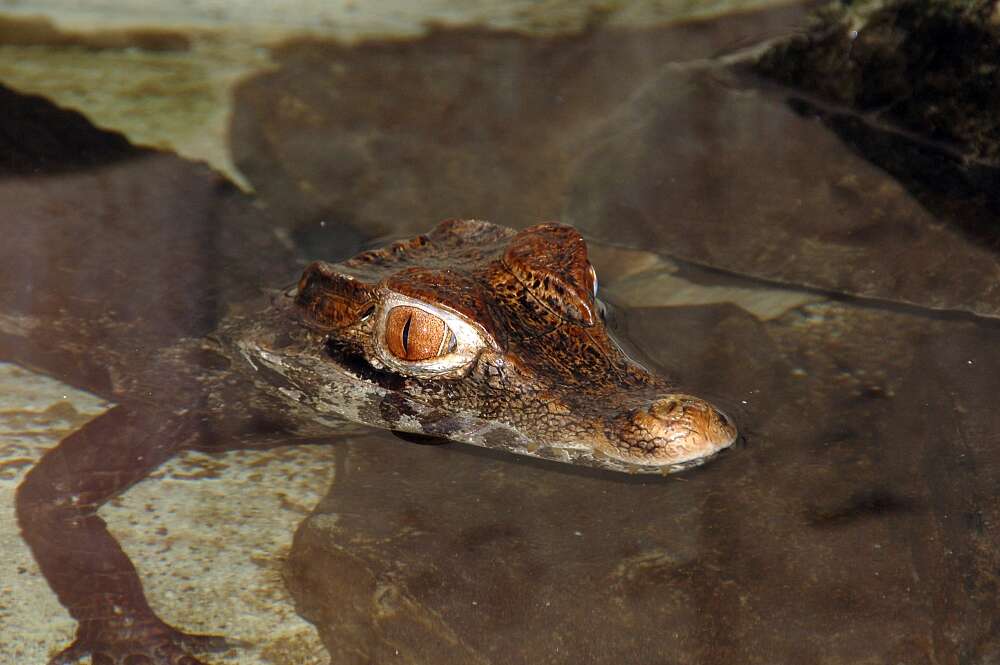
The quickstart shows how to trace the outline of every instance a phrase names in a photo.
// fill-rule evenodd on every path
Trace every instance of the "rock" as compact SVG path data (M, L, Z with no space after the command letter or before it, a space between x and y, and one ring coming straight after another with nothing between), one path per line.
M641 272L624 280L610 284L602 293L602 297L619 306L631 308L652 308L724 303L734 303L763 321L779 317L789 311L805 304L825 300L823 295L805 290L761 286L745 287L699 282L678 274L677 265Z
M869 0L853 3L830 3L815 15L812 28L775 44L753 64L754 71L799 90L789 101L802 114L820 119L853 150L893 176L943 227L948 227L995 256L1000 239L1000 123L994 110L1000 102L1000 74L995 55L1000 44L1000 23L996 3L985 0L958 2L950 0ZM964 290L970 284L988 288L994 271L987 271L981 281L975 276L984 266L976 260L971 269L937 274L948 289ZM995 317L997 310L989 297L979 304L963 305L963 297L929 300ZM941 256L963 264L967 254L951 255L951 247L942 249ZM914 270L935 269L935 263L910 262ZM909 241L905 229L900 228L897 240Z
M798 89L808 91L836 104L867 114L873 122L894 126L921 137L958 147L965 160L1000 166L1000 119L994 111L1000 104L1000 71L995 54L1000 43L1000 13L992 0L867 0L849 3L829 3L817 12L810 29L781 41L766 52L755 65L757 71Z

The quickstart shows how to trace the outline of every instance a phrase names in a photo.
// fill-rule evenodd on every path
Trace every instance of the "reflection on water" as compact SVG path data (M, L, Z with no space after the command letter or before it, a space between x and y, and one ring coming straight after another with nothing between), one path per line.
M283 574L298 610L314 623L334 663L480 663L823 662L990 663L1000 659L996 605L1000 512L993 497L1000 472L1000 419L993 404L1000 389L1000 294L996 250L949 217L947 181L930 199L892 167L892 150L913 148L901 133L871 149L881 132L839 108L836 115L741 73L703 62L665 67L663 63L712 53L735 33L769 32L792 16L781 12L678 28L543 38L480 31L438 30L423 38L343 46L307 40L277 51L278 68L242 85L233 127L234 155L260 195L250 201L199 167L151 151L125 150L89 167L22 137L27 126L63 145L101 145L102 132L31 112L45 103L7 92L7 134L34 168L7 168L0 186L9 241L0 254L0 355L117 401L170 404L229 369L195 341L262 287L288 285L307 257L342 258L373 237L424 231L440 218L467 215L522 227L548 217L570 221L595 241L593 258L616 333L644 364L728 408L741 426L743 443L703 468L668 478L637 478L529 460L454 444L416 447L380 433L334 438L335 482L314 512L299 525ZM277 445L291 424L225 382L198 405L219 418L199 423L197 433L169 429L177 413L136 421L111 413L103 435L78 435L57 480L103 497L87 469L135 482L186 445L186 435L213 449ZM102 566L50 544L35 539L48 578ZM114 467L145 440L162 441L154 459ZM101 590L85 582L60 593L64 602L94 601ZM173 346L169 364L152 362L149 350ZM975 204L970 181L963 181L962 210ZM92 551L115 554L107 539L87 541Z

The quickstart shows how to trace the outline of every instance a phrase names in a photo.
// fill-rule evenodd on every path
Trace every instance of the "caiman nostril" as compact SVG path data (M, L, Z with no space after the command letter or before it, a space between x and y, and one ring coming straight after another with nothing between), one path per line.
M629 450L637 449L647 464L652 463L658 458L669 464L688 462L706 458L734 443L737 436L737 430L732 420L725 414L706 401L686 394L671 394L659 398L632 413L631 420L641 444L629 446Z
M650 408L651 414L659 418L667 418L674 413L678 409L680 405L678 401L671 398L666 398L653 403Z

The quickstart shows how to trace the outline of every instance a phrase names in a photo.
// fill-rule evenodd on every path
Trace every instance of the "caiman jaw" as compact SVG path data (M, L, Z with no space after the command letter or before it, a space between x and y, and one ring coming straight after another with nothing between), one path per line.
M626 461L645 466L662 466L689 465L709 458L734 443L739 433L729 417L704 400L686 394L671 394L660 398L643 408L633 410L615 419L613 429L621 434L611 440L612 455Z

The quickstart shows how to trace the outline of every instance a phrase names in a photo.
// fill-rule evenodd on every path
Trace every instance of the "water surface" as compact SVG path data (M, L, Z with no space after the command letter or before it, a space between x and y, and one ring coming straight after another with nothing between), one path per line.
M1000 419L994 407L1000 339L997 248L963 227L886 163L905 143L890 140L867 152L822 108L710 58L729 46L789 29L802 15L785 11L654 30L602 29L551 38L475 29L437 29L420 38L345 44L300 39L275 50L276 69L246 81L238 91L230 139L235 160L257 192L251 199L185 160L123 145L121 140L10 91L8 119L21 161L5 169L0 187L11 242L4 254L0 355L101 395L111 395L140 371L144 349L207 333L229 306L257 289L291 284L305 258L342 259L378 238L422 232L444 217L477 217L518 227L558 217L587 234L616 334L641 362L726 407L741 426L741 444L701 469L666 478L633 478L450 445L415 446L378 432L331 434L328 454L286 457L292 464L332 464L335 481L314 511L295 496L286 503L291 550L265 553L275 587L258 595L290 593L296 609L315 625L334 663L800 663L990 663L1000 659L996 604ZM191 626L181 611L168 618L181 627L233 634L264 645L265 662L322 662L263 632L257 639L223 623ZM269 459L231 453L188 463L186 483L209 484L221 465L266 465ZM221 528L228 516L196 511L220 550L238 546L244 530ZM171 579L168 540L157 537L167 564L158 582L211 594L214 578ZM261 491L254 473L243 473L222 504ZM163 529L178 530L189 505L164 517ZM202 567L218 566L209 546ZM950 196L944 182L934 201Z

